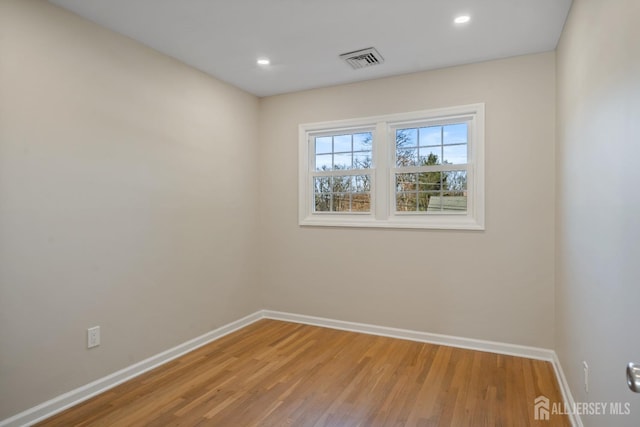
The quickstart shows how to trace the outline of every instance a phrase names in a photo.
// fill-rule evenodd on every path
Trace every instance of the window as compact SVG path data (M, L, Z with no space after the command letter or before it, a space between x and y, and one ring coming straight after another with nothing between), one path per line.
M314 150L312 170L311 174L314 194L313 212L355 212L371 213L371 193L372 141L372 131L367 129L354 132L333 135L329 134L323 134L312 137Z
M299 208L300 225L420 228L484 229L484 104L465 106L335 122L300 125Z

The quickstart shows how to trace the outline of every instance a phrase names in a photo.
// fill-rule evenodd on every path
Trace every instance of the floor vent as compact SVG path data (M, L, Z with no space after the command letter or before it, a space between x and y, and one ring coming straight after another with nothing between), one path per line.
M371 66L380 64L384 62L384 60L377 50L374 47L364 49L346 53L340 55L340 58L344 60L354 69L359 69Z

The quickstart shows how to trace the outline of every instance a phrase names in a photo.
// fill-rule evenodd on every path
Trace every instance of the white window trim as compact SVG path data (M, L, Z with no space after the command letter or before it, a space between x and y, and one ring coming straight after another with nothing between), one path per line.
M411 228L481 230L485 229L484 130L484 103L380 116L327 122L303 124L299 125L299 225L306 226L361 227L382 228ZM470 195L466 214L414 214L408 213L396 214L392 208L391 191L394 187L394 166L389 164L395 153L395 128L414 124L439 123L462 118L468 119L469 138L467 171L468 175L467 187ZM364 128L373 129L373 166L371 170L371 213L313 213L313 186L310 172L313 165L313 156L311 156L311 138L316 134L331 131L340 132L358 130Z

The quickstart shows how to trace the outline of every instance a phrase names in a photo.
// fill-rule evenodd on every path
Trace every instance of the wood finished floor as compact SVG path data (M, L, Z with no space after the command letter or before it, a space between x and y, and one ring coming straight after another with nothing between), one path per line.
M342 331L272 320L261 320L42 422L38 426L304 426L571 426L566 416L552 415L550 421L533 421L533 400L540 395L545 395L553 402L562 402L552 366L548 362Z

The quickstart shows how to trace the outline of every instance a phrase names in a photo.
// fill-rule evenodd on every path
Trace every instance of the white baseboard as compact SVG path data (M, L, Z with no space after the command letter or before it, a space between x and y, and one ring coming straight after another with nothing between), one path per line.
M409 330L352 322L282 312L267 310L262 310L263 317L267 318L330 328L415 341L468 349L548 361L552 362L554 358L554 350L540 348L460 337Z
M556 376L564 401L569 408L575 407L575 401L573 397L569 386L557 354L554 351L553 364ZM583 427L583 424L580 415L576 413L572 413L568 415L573 427Z
M0 427L7 427L28 426L34 424L103 392L196 349L263 318L262 312L258 311L243 318L225 325L163 352L109 375L59 396L4 420L0 421Z
M548 361L552 363L565 402L570 405L574 402L567 382L556 354L553 350L505 343L431 333L316 317L269 310L261 310L189 341L81 387L59 396L0 422L0 427L28 426L43 420L92 397L211 342L261 319L265 318L382 336L501 354ZM584 427L578 416L570 416L573 427Z

